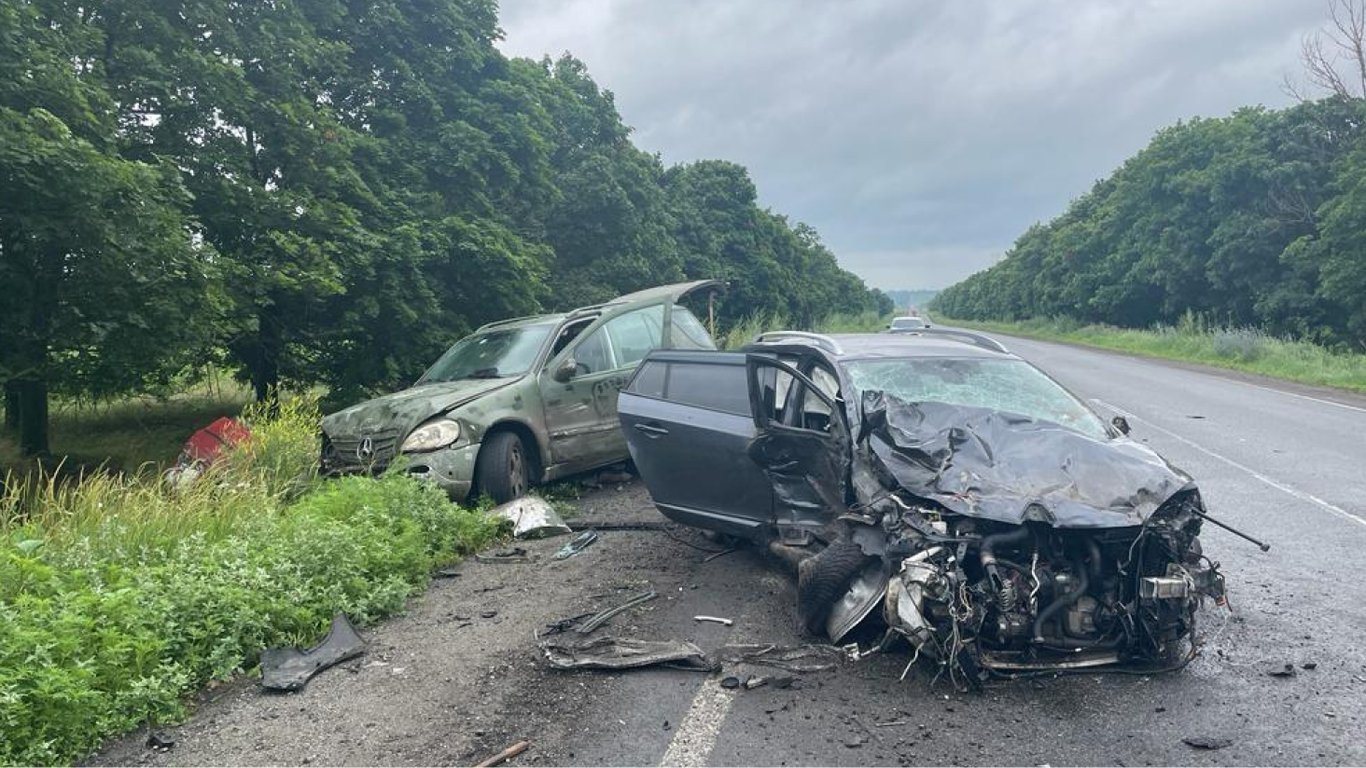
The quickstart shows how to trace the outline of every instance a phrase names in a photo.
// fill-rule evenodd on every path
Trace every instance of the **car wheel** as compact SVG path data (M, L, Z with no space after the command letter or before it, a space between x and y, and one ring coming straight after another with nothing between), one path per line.
M525 447L518 435L512 432L497 432L486 439L479 453L476 478L480 490L491 497L496 503L501 504L520 497L526 493L530 484L529 463Z
M798 566L797 609L799 619L807 631L813 634L824 634L825 622L831 608L846 592L851 582L862 570L869 558L856 543L845 540L837 540L817 554L802 561Z

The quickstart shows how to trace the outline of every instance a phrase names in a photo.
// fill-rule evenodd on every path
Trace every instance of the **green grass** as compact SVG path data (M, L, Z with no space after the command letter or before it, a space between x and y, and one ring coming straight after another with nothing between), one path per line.
M452 504L439 489L397 473L377 479L355 477L323 482L314 477L318 412L314 401L288 400L275 416L248 409L253 436L190 486L177 488L154 474L93 473L76 482L59 482L48 475L10 478L10 493L0 498L0 764L55 764L79 760L108 738L146 723L166 723L186 716L185 697L208 682L253 670L262 648L315 643L337 611L364 625L401 610L407 598L424 586L433 568L489 543L501 530L487 515Z
M244 387L232 381L205 380L171 397L125 397L104 401L55 399L51 406L50 440L53 457L43 463L50 470L59 463L69 475L103 465L114 472L137 473L148 463L167 464L175 460L183 443L194 431L219 417L238 413L250 399L250 392ZM33 462L19 458L17 443L10 437L0 432L0 473L32 466Z
M1190 317L1176 326L1165 326L1152 329L1129 329L1103 325L1085 325L1069 319L1040 319L1012 322L978 322L936 317L938 323L1045 340L1057 340L1152 357L1198 363L1315 385L1328 386L1366 394L1366 355L1339 352L1308 342L1273 337L1256 329L1208 327Z

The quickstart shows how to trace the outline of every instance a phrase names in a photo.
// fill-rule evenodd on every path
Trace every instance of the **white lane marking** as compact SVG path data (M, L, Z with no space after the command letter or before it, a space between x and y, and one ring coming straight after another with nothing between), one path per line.
M1118 407L1093 397L1091 401L1124 417L1141 423L1250 475L1262 482L1301 500L1312 503L1327 511L1344 519L1366 527L1366 519L1347 511L1312 494L1300 490L1262 474L1251 468L1213 451L1156 424L1149 420L1143 419Z
M709 676L701 684L682 723L678 727L660 762L660 766L705 766L718 737L720 729L733 705L735 699L734 692L723 688Z
M1366 413L1366 408L1296 393L1243 381L1238 381L1238 383L1251 387L1270 392L1289 396L1359 412Z

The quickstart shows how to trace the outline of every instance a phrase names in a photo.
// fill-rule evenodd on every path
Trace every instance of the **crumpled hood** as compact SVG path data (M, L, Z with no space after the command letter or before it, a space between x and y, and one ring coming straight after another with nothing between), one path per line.
M1127 438L1099 440L1048 422L987 409L932 402L912 403L878 392L868 392L863 400L863 435L860 451L886 483L888 479L912 494L932 500L957 513L1014 524L1036 519L1065 529L1138 526L1178 491L1194 487L1190 476L1173 467L1152 450Z
M324 417L321 427L330 436L348 436L392 432L405 435L424 421L485 394L517 382L518 378L502 379L472 379L424 384L360 403Z

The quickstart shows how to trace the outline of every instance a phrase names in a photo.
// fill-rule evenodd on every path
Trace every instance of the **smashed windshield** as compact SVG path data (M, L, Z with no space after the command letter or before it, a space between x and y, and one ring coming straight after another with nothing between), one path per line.
M860 398L865 391L881 391L908 402L936 402L954 405L980 407L1017 414L1057 424L1098 439L1107 439L1109 435L1102 421L1067 391L1032 366L1019 360L928 358L854 361L845 364L849 377Z
M525 374L535 362L538 353L554 327L553 323L494 330L464 338L451 347L423 376L418 384L480 378L503 378Z

